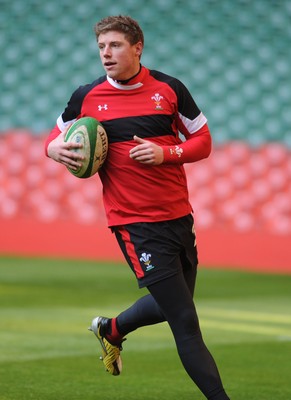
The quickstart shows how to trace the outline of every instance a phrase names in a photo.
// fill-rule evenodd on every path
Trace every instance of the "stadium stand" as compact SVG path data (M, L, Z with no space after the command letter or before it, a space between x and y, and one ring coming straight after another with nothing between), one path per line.
M1 130L27 128L37 134L50 128L73 90L78 85L90 82L103 71L98 60L98 54L93 31L94 24L99 17L113 13L127 13L138 19L145 32L146 39L143 63L153 68L160 69L181 79L189 88L208 117L213 131L215 143L223 143L230 140L245 140L252 146L258 146L267 141L279 141L290 147L291 139L288 131L291 121L290 105L291 101L289 68L291 56L289 50L291 35L291 7L289 1L239 0L234 3L230 0L217 1L213 0L163 0L158 2L150 0L143 7L139 1L125 0L120 6L114 0L86 0L82 2L63 0L44 3L39 0L14 1L2 0L0 19L2 33L0 39L1 61Z
M191 200L196 212L196 224L199 229L205 229L217 226L224 228L230 227L240 231L262 230L291 235L291 196L291 164L290 153L281 143L268 143L255 150L251 149L245 142L229 142L216 148L211 157L194 165L186 165ZM75 219L80 222L90 223L105 222L102 207L101 188L98 176L85 180L79 180L72 175L62 166L45 157L43 149L43 136L33 135L25 131L11 131L0 137L0 153L2 167L0 174L1 189L0 194L0 218L9 218L22 216L47 221L54 221Z
M146 44L142 62L149 67L162 70L179 78L186 84L208 118L214 141L213 153L209 159L194 165L186 165L191 200L195 210L197 230L206 231L216 228L241 233L257 231L291 238L291 78L290 74L291 56L289 49L291 38L291 4L288 0L274 1L226 0L173 0L147 1L146 5L136 0L126 0L120 4L112 0L53 0L45 4L39 0L14 1L2 0L0 17L1 85L0 111L0 223L21 218L34 219L45 223L72 220L82 224L106 224L102 206L101 189L98 177L81 181L70 175L65 168L44 157L43 141L76 86L89 82L104 73L100 65L93 30L95 21L108 14L129 14L138 20L145 32Z

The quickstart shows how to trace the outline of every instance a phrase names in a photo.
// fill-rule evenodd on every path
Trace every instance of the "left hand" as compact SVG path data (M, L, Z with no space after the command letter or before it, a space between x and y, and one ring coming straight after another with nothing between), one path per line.
M129 154L130 158L143 164L152 165L161 165L164 159L164 155L162 147L150 141L141 138L135 135L133 138L138 145L130 150Z

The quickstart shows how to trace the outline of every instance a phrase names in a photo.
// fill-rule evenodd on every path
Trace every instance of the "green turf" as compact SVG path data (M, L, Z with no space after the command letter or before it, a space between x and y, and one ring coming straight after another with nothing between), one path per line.
M127 265L79 261L6 258L0 258L0 400L91 400L95 399L110 400L177 400L200 400L204 399L183 370L178 359L171 335L166 324L144 328L131 334L125 343L123 355L124 369L121 376L113 377L105 372L100 361L98 344L93 334L86 330L92 318L98 314L112 316L121 311L146 291L139 290ZM225 386L232 399L247 400L286 400L291 398L291 276L254 274L243 272L200 268L196 293L197 306L205 339L219 366Z

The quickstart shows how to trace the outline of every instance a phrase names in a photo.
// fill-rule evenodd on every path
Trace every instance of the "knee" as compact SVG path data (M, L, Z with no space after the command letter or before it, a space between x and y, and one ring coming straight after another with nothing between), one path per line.
M176 320L177 326L177 333L185 339L186 339L193 336L194 335L200 334L200 330L198 317L196 312L194 307L194 309L185 309L181 312L179 313L179 317L177 322Z

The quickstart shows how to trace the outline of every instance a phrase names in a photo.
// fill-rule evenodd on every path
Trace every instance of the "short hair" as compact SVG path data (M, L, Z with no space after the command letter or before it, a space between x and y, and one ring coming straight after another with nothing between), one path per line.
M97 41L98 41L99 35L111 31L115 31L123 33L131 45L141 42L144 46L144 37L143 32L139 25L135 20L128 16L117 15L119 16L109 16L104 18L97 23L94 27L95 32Z

